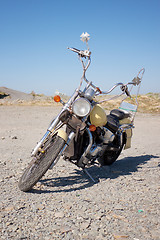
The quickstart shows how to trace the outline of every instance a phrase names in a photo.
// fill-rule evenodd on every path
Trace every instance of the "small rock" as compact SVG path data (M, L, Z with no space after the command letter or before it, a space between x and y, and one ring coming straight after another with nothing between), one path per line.
M121 240L126 239L130 236L124 235L113 235L113 236L115 240Z
M144 181L146 179L139 177L135 176L134 175L133 180L138 181Z
M121 210L121 211L125 209L120 205L117 204L114 208L117 210Z
M6 222L6 226L12 225L14 223L10 222Z
M77 220L83 220L83 217L79 215L77 215Z
M87 222L83 222L80 227L82 229L86 229L90 226L90 222L86 221Z
M113 214L113 217L116 219L122 220L126 222L128 222L127 218L126 220L124 216Z
M13 232L17 231L19 228L16 226L14 226L11 228Z
M72 231L71 228L72 227L66 226L61 226L61 230L60 230L62 234L65 233Z
M14 211L14 206L8 206L10 207L6 207L4 210L8 212L12 211L13 209Z
M61 212L56 212L55 215L56 218L63 218L64 216L64 215L63 211L59 211Z
M44 205L43 204L39 204L37 207L38 210L43 210L44 209Z
M12 139L18 139L18 137L16 136L12 136Z
M69 210L73 207L71 205L65 204L67 205L63 205L63 208L67 210Z

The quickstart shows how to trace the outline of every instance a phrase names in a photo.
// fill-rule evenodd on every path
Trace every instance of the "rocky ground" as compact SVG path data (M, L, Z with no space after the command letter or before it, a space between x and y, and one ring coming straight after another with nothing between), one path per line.
M61 239L70 240L102 240L100 239L113 240L125 239L130 240L156 240L160 239L159 208L160 197L159 193L160 135L160 115L142 114L137 114L132 144L132 148L124 151L116 162L110 167L91 167L88 172L96 179L96 183L91 182L85 174L79 169L65 161L59 161L53 170L49 170L40 182L39 181L32 191L27 193L21 192L18 188L18 181L24 169L30 160L30 153L32 149L44 133L51 119L53 118L60 109L55 107L23 106L0 106L0 180L1 198L0 239L11 239L18 240L22 239L43 240Z

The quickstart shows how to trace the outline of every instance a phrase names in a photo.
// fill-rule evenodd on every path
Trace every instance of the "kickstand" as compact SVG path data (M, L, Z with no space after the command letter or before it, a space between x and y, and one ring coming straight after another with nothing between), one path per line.
M95 183L96 183L95 179L91 176L87 169L83 169L83 172L87 174L90 179Z

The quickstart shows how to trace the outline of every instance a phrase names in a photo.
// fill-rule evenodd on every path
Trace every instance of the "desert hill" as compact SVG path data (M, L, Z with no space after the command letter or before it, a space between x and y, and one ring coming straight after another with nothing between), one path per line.
M19 100L26 100L24 101L33 100L33 96L30 94L29 94L19 91L4 87L0 87L0 99L5 99L13 101L21 99Z

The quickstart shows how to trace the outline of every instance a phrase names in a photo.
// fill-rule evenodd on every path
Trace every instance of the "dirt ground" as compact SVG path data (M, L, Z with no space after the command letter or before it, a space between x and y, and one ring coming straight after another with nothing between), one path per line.
M49 170L43 178L30 193L22 193L18 188L18 181L24 169L30 161L30 153L45 132L50 122L60 110L60 107L20 106L0 106L0 183L1 197L0 239L51 239L82 239L87 240L92 239L107 239L158 240L160 235L159 209L160 196L159 192L160 188L159 184L160 180L159 168L160 164L160 114L137 114L135 121L135 128L133 133L132 148L123 151L118 160L110 167L92 167L88 170L97 181L94 185L80 169L73 165L62 160L60 160L53 170Z

